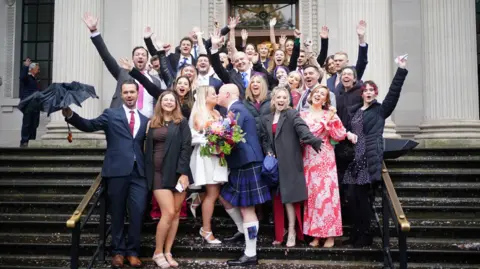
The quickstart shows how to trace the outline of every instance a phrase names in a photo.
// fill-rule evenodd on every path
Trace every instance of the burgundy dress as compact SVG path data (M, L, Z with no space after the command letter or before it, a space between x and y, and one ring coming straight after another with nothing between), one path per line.
M168 127L164 126L153 130L154 160L154 170L155 168L153 187L154 190L160 189L164 189L162 182L162 166L165 150L165 144L167 136L168 131Z

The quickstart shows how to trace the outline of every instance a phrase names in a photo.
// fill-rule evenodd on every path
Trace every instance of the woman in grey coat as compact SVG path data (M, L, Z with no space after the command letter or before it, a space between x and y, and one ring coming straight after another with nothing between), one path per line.
M276 157L278 161L279 173L279 185L274 196L274 208L275 240L273 244L282 244L284 232L283 204L285 204L288 220L288 232L287 247L294 247L296 235L295 228L295 214L299 222L298 229L302 227L300 207L299 203L307 199L307 191L303 168L302 148L301 143L308 144L312 146L316 151L319 151L323 141L313 135L306 124L300 117L297 111L289 107L290 101L290 95L288 90L283 87L277 87L273 90L271 101L272 113L262 117L261 139L264 153ZM300 240L304 238L300 229L298 235Z

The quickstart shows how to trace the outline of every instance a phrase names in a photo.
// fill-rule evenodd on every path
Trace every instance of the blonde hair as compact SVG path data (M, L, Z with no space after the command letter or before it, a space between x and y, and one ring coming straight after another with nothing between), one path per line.
M288 75L288 76L293 75L294 75L300 78L298 87L297 89L301 90L303 88L304 84L304 80L303 76L300 72L296 71L291 71ZM292 90L294 89L289 89Z
M182 76L186 76L184 74L185 69L188 68L192 68L194 72L193 73L193 77L190 79L189 80L191 85L190 87L192 92L198 88L198 72L195 66L190 64L185 64L180 70L180 72L177 72L177 79Z
M154 109L154 113L152 117L150 127L153 128L157 128L165 126L165 120L164 118L166 113L165 112L161 105L161 103L164 97L168 95L172 95L174 97L175 101L175 107L173 111L172 112L172 120L173 120L175 124L179 124L184 117L183 116L180 109L180 104L178 98L174 92L170 91L164 91L159 97Z
M197 90L196 95L196 99L193 105L191 113L189 120L189 124L190 128L194 128L194 124L195 116L197 116L197 120L199 120L199 123L202 127L206 123L208 119L210 114L206 106L206 99L210 91L215 91L215 89L211 86L200 86Z
M276 110L275 103L275 97L281 92L285 92L285 93L287 97L287 105L285 109L291 108L290 107L289 105L291 101L290 98L290 94L289 90L285 87L282 87L278 86L274 88L271 93L271 102L270 107L272 112L274 112Z
M259 102L261 102L267 99L268 93L268 85L266 81L263 76L259 75L253 75L250 79L250 81L246 89L245 93L245 97L247 100L255 103L257 100L253 95L251 89L251 85L254 79L260 79L260 93L258 97Z

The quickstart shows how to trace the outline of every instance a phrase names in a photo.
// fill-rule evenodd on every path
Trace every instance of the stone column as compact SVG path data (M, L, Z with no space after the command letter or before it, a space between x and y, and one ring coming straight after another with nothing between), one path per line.
M136 46L145 46L143 38L144 34L144 30L146 26L151 26L157 39L172 45L171 53L174 50L182 36L186 36L189 32L183 33L179 33L179 24L188 24L188 22L179 20L179 0L131 0L132 16L132 29L131 33L132 41L132 48Z
M420 127L420 134L414 138L423 141L422 145L426 147L465 147L480 146L480 132L478 88L475 1L437 0L422 0L421 4L423 36L423 60L424 80L423 85L424 99L424 120Z
M384 99L389 87L395 71L394 56L392 53L392 33L391 10L391 0L338 0L338 10L341 14L338 18L338 27L336 36L338 39L339 49L348 53L350 64L355 65L358 54L358 37L356 33L356 27L359 21L363 19L367 24L365 39L369 45L368 64L362 80L372 80L379 86L379 94L378 99L380 102ZM384 137L389 138L397 138L400 136L395 133L395 125L389 117L386 122ZM329 53L334 53L337 51L332 51Z
M101 17L103 14L103 1L91 0L86 0L70 1L63 0L55 2L55 10L53 56L52 82L69 82L76 81L94 86L96 90L97 95L101 96L102 73L103 63L90 39L90 34L82 20L84 12L89 12L94 15ZM67 138L67 125L60 111L51 115L51 121L47 126L47 133L42 138L41 145L46 146L103 146L105 137L103 133L84 133L77 130L73 130L73 143L68 143ZM100 99L88 99L83 103L81 108L72 104L72 109L84 118L90 119L99 116L102 111Z

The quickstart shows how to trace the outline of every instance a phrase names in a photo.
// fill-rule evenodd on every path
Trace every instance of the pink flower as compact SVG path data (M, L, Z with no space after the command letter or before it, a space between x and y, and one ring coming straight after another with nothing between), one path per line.
M219 122L213 122L210 127L212 132L213 133L217 135L221 135L223 132L223 125Z

